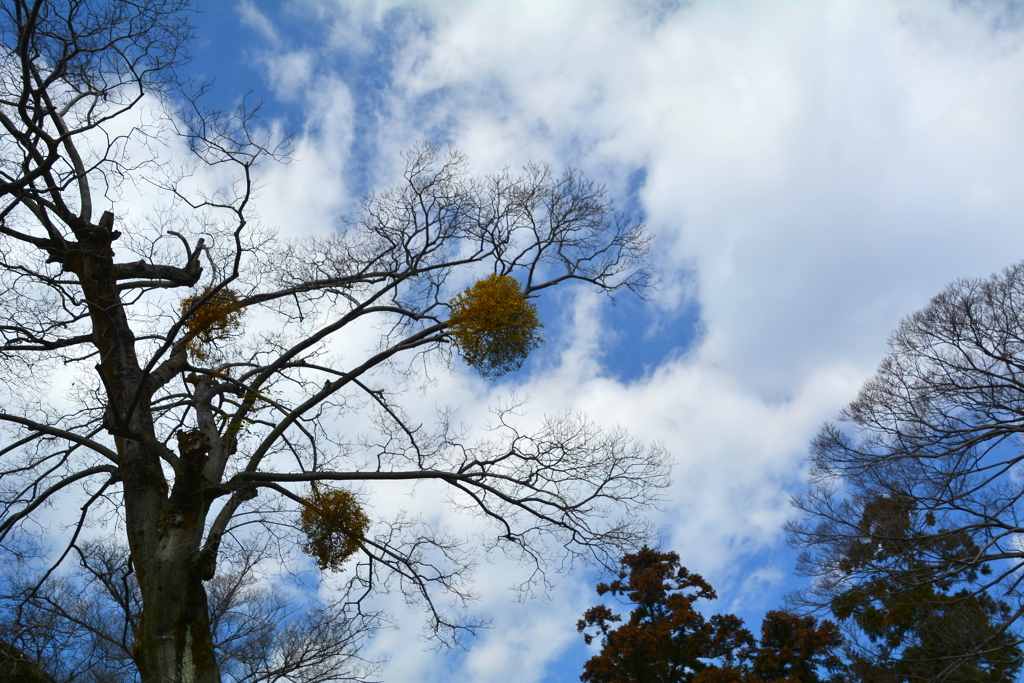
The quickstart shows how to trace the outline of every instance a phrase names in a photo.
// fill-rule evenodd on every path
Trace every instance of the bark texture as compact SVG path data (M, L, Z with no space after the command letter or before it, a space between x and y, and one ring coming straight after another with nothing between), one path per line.
M213 577L212 567L203 567L200 552L208 509L203 472L210 447L207 438L199 432L179 432L174 482L170 492L162 470L150 404L151 395L135 351L135 339L118 289L112 244L117 235L113 230L114 214L105 212L97 225L83 225L74 231L79 241L68 246L65 267L79 277L93 327L93 342L101 355L99 369L108 393L107 428L115 437L124 492L128 539L144 603L134 654L144 681L154 683L219 683L220 678L209 625L207 598L203 580Z

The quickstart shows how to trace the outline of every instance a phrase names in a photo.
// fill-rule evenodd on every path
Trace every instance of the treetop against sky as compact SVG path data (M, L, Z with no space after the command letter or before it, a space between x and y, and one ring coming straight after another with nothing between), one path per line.
M402 153L422 141L459 148L475 173L516 172L529 160L579 168L606 187L617 207L642 220L654 236L652 255L658 285L646 302L567 288L536 300L545 343L516 372L488 382L457 359L406 407L412 420L432 424L438 402L456 409L459 424L485 423L487 407L516 392L529 415L558 414L571 405L600 425L616 425L671 452L673 482L661 511L652 514L662 545L715 586L721 599L708 612L733 612L754 624L801 583L782 532L791 496L805 489L807 447L822 423L851 401L881 359L890 330L956 277L987 277L1023 254L1024 170L1024 23L1017 3L441 3L199 2L188 74L215 80L209 98L218 107L263 101L258 126L292 133L290 163L258 166L253 208L262 225L287 237L325 236L356 214L360 196L396 185L405 165ZM396 614L402 629L381 631L367 655L390 654L383 680L576 681L589 655L573 625L589 604L596 576L585 571L559 580L547 599L516 602L505 589L520 579L516 568L493 555L478 562L474 612L494 621L471 641L472 649L441 656L415 642L423 616L396 599L379 603ZM467 522L429 502L435 490L427 483L400 497L369 485L364 494L378 513L418 508L461 533ZM138 215L157 200L142 186L122 191ZM73 390L58 373L53 386Z

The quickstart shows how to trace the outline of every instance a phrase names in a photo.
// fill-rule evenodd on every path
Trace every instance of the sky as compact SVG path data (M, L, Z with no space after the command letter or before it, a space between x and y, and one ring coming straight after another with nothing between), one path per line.
M678 552L684 565L706 577L721 597L705 613L735 611L755 630L764 611L782 606L785 593L803 585L781 526L793 513L788 500L806 486L806 446L822 423L834 417L878 366L891 329L954 279L986 276L1022 258L1024 244L1024 2L915 1L632 2L568 0L392 3L285 0L265 3L200 0L190 74L216 81L212 97L224 106L262 101L264 122L293 132L293 161L263 168L258 208L263 223L295 237L332 231L363 194L397 182L404 152L418 141L455 145L481 175L534 161L578 168L605 185L619 206L642 217L655 236L654 264L660 282L647 301L606 299L578 289L540 300L547 342L517 375L490 383L458 364L419 400L427 411L440 393L471 423L510 392L528 398L531 416L575 407L603 425L616 424L671 451L673 481L661 510L652 512L660 548ZM552 683L576 681L589 652L574 628L602 576L586 568L563 578L547 597L518 602L506 588L516 568L486 557L478 567L476 613L494 622L462 651L436 652L418 638L423 616L396 598L381 598L399 627L380 632L367 653L388 656L381 680Z

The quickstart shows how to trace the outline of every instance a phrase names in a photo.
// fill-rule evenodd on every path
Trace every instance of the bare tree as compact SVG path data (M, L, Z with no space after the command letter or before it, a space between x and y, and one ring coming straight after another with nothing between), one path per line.
M889 670L904 671L902 680L1003 680L1015 674L1022 662L1020 619L1024 609L1020 584L1024 560L1020 537L1024 497L1021 474L1024 413L1024 265L1018 264L988 279L956 281L922 310L904 320L891 338L888 353L878 371L840 418L840 425L826 424L812 445L812 490L794 501L802 516L788 527L794 544L803 549L800 568L816 580L800 599L851 621Z
M378 664L359 655L360 644L379 626L376 615L359 614L345 598L325 605L313 599L298 604L261 569L271 555L266 548L249 543L234 549L222 563L221 572L207 583L212 638L222 677L236 683L330 683L367 680ZM127 548L109 539L81 544L76 548L77 566L67 573L51 576L40 584L32 574L11 575L0 598L0 638L32 656L23 658L38 663L56 683L128 683L141 680L133 655L133 642L141 611L141 596ZM301 590L302 585L291 581L290 591Z
M2 423L9 439L0 451L0 543L12 544L48 506L76 509L58 565L94 519L112 520L124 529L143 606L131 654L146 683L220 681L209 596L221 550L254 535L292 541L301 511L309 549L324 570L346 566L364 592L398 590L427 607L434 633L453 638L468 624L437 599L467 600L472 557L464 541L413 517L377 518L351 486L367 483L404 490L417 483L488 525L482 549L504 552L536 568L524 589L580 558L613 559L645 538L641 514L666 480L663 453L570 413L549 417L537 431L520 428L515 403L498 408L484 437L468 436L443 410L435 428L410 420L401 404L404 389L423 379L432 362L450 357L451 343L486 335L467 357L489 373L515 368L536 341L536 327L508 329L502 320L473 308L496 292L517 300L518 319L533 324L529 299L556 285L579 281L606 292L646 288L648 235L638 222L615 212L603 189L574 171L557 174L542 165L482 178L470 177L461 155L424 146L412 151L400 186L368 198L342 228L328 238L281 243L250 214L256 164L280 152L248 112L214 113L172 88L188 30L177 3L5 0L0 185L0 354L5 368ZM168 210L148 223L132 215L120 191L131 183L147 183L163 192ZM340 421L349 414L373 415L376 432L346 435ZM161 102L166 116L126 117L141 102ZM51 377L75 377L69 392L46 392ZM172 153L178 140L186 144L191 160L178 163ZM201 181L206 172L219 174L215 185ZM368 329L377 337L359 352Z

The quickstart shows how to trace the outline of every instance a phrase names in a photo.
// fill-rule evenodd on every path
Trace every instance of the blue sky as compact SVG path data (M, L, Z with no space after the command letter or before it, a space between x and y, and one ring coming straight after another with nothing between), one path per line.
M803 486L805 447L819 425L848 403L881 358L890 329L956 277L983 277L1024 255L1024 13L1015 2L497 2L365 3L310 0L263 3L200 2L192 72L215 81L214 101L230 107L246 90L265 103L265 120L294 132L295 156L288 166L263 169L262 222L294 236L328 231L364 192L394 184L404 151L417 141L453 142L481 174L532 160L579 167L606 185L620 206L643 217L657 236L654 257L661 284L648 302L625 299L615 305L579 290L540 301L548 342L517 376L492 385L459 368L437 390L463 401L468 422L478 415L470 406L492 402L511 390L531 397L531 414L575 406L603 423L618 423L640 437L663 442L674 455L673 485L663 511L654 515L663 546L710 581L722 597L709 611L736 611L753 627L799 583L780 526L791 512L787 500ZM495 624L464 652L437 655L417 640L420 616L397 600L381 602L396 612L401 629L384 631L370 648L391 658L381 674L384 681L575 682L586 654L573 624L592 599L595 576L585 571L563 579L547 600L516 602L505 589L510 569L497 560L480 564L478 610Z

